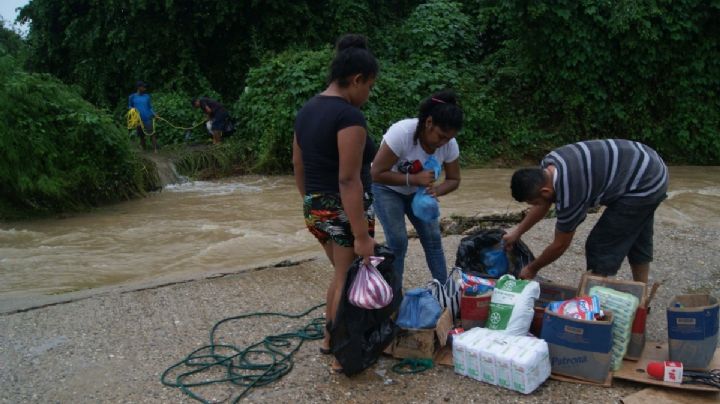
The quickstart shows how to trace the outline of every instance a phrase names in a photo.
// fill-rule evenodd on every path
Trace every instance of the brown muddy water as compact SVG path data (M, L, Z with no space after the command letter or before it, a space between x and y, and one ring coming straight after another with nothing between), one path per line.
M162 191L143 199L131 201L63 219L47 219L22 222L0 223L0 305L15 298L29 298L107 286L188 279L276 263L285 260L298 260L319 255L320 251L316 242L305 229L301 211L301 200L291 176L244 176L209 182L199 181L166 186ZM670 190L657 215L658 222L720 228L720 167L672 167ZM463 181L458 191L441 199L442 215L481 215L519 211L525 207L513 201L509 192L510 169L475 169L462 171Z

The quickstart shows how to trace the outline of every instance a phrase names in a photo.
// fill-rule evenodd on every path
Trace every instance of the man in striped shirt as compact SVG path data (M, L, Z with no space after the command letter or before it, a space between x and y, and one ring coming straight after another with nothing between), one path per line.
M512 198L531 205L527 215L514 229L505 235L506 246L510 246L547 214L552 204L555 203L557 219L553 242L532 262L521 270L520 278L533 279L540 269L556 260L565 252L571 242L577 227L586 217L588 209L603 204L606 209L588 236L585 247L586 251L587 269L597 275L614 276L627 256L635 280L647 283L650 263L653 257L653 229L654 213L659 204L665 199L668 185L668 170L660 156L648 146L629 140L610 139L585 141L563 146L545 156L540 167L516 170L511 181Z

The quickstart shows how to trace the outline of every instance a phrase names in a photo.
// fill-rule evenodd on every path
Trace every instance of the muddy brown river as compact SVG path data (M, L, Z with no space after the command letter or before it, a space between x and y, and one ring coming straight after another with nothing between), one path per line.
M15 298L29 298L107 286L156 281L187 279L319 255L318 245L304 227L301 211L301 201L291 176L244 176L209 182L198 181L172 185L146 198L130 201L62 219L47 219L22 222L0 223L0 305ZM657 222L697 225L720 228L720 167L672 167L669 196L658 211ZM458 191L441 199L442 215L480 215L518 211L525 207L513 201L509 192L510 169L474 169L462 171L462 183Z

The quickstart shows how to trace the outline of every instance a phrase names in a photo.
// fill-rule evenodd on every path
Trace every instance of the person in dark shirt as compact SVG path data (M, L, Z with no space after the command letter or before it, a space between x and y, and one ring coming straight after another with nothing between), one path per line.
M372 208L370 165L375 153L375 146L367 131L365 117L359 109L368 99L379 69L376 59L367 48L366 37L359 35L348 34L339 39L329 78L330 83L324 91L307 101L297 114L294 127L293 155L294 175L298 191L302 197L305 221L310 232L318 239L334 268L334 272L326 296L326 320L333 321L339 305L348 270L356 256L362 256L366 264L374 251L374 215ZM330 340L327 327L321 352L330 353ZM333 365L333 371L342 371L337 360Z
M534 278L539 270L559 258L569 246L578 225L585 220L589 208L601 205L607 206L601 217L590 232L585 246L588 271L601 276L614 276L627 256L634 280L647 283L650 263L653 257L653 226L655 210L666 197L669 177L667 167L655 150L641 143L622 139L606 139L585 141L563 146L554 150L543 159L540 167L519 169L515 172L511 181L512 197L520 202L526 202L532 206L524 219L511 231L503 237L508 248L523 234L546 215L554 202L557 216L555 235L551 244L532 262L521 271L520 278Z
M223 133L226 131L230 122L230 117L226 108L219 102L210 98L203 97L192 99L191 103L194 107L202 110L208 116L207 128L213 139L213 144L219 144L221 141Z

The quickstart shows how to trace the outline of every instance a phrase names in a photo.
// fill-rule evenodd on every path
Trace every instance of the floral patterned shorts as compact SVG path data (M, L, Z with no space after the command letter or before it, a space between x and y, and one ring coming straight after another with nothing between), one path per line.
M343 247L352 247L354 239L351 229L349 220L342 206L341 199L339 193L309 193L305 195L303 203L305 223L310 232L323 244L327 243L330 240ZM371 193L365 192L363 199L363 203L365 214L368 224L368 231L372 238L374 234L375 215L372 206L373 199Z

